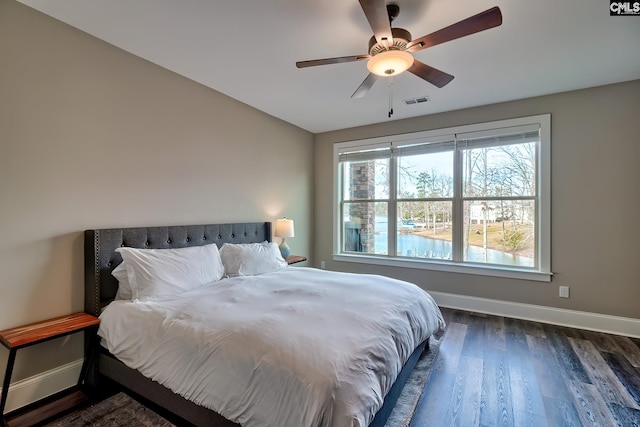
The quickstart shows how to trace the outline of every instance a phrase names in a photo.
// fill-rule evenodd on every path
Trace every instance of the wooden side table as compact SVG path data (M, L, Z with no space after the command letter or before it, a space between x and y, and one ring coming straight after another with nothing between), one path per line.
M8 425L4 412L17 350L23 348L50 340L81 331L86 331L92 328L96 329L100 319L92 315L81 312L76 313L22 326L0 331L0 341L9 351L9 355L0 400L0 415L2 425ZM93 343L88 343L85 347L86 351L80 376L78 386L82 385L86 375L90 356L89 352L93 347ZM95 331L91 331L90 337L96 336Z
M289 265L305 261L307 260L307 257L303 256L295 255L289 255L285 260Z

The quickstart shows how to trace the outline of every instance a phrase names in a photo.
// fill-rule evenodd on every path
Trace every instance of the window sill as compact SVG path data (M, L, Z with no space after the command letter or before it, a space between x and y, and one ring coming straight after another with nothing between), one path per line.
M468 264L462 265L450 262L403 259L393 259L384 257L368 255L334 254L333 259L334 261L370 264L419 269L479 275L545 282L550 282L553 273L548 273L526 269L506 268L500 267Z

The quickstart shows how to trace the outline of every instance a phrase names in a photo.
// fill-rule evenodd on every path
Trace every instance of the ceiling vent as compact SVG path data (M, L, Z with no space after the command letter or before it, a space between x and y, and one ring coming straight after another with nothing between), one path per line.
M407 105L413 105L425 103L431 100L430 99L426 94L425 96L421 96L416 98L406 99L402 101Z

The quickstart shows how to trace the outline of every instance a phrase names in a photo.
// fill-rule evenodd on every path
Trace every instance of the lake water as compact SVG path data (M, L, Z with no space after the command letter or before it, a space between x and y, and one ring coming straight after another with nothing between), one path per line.
M403 255L401 256L440 259L446 259L450 260L452 256L452 243L448 241L426 237L409 233L399 233L397 241L397 251ZM487 258L486 263L524 267L533 267L534 263L532 258L514 255L510 253L492 249L486 249L487 253ZM386 221L382 220L376 223L376 230L386 230L375 234L375 252L381 254L387 252L387 242ZM466 261L470 262L485 263L484 258L484 248L477 246L470 246L468 252Z

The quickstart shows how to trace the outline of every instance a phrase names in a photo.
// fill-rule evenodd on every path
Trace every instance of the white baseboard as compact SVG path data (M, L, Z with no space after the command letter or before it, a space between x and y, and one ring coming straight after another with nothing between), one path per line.
M29 404L64 390L77 384L83 362L83 358L69 363L34 376L12 383L10 387L6 405L5 412L9 412L23 407Z
M440 306L508 317L566 326L576 328L632 337L640 338L640 319L615 316L527 304L460 295L430 291L429 293Z

